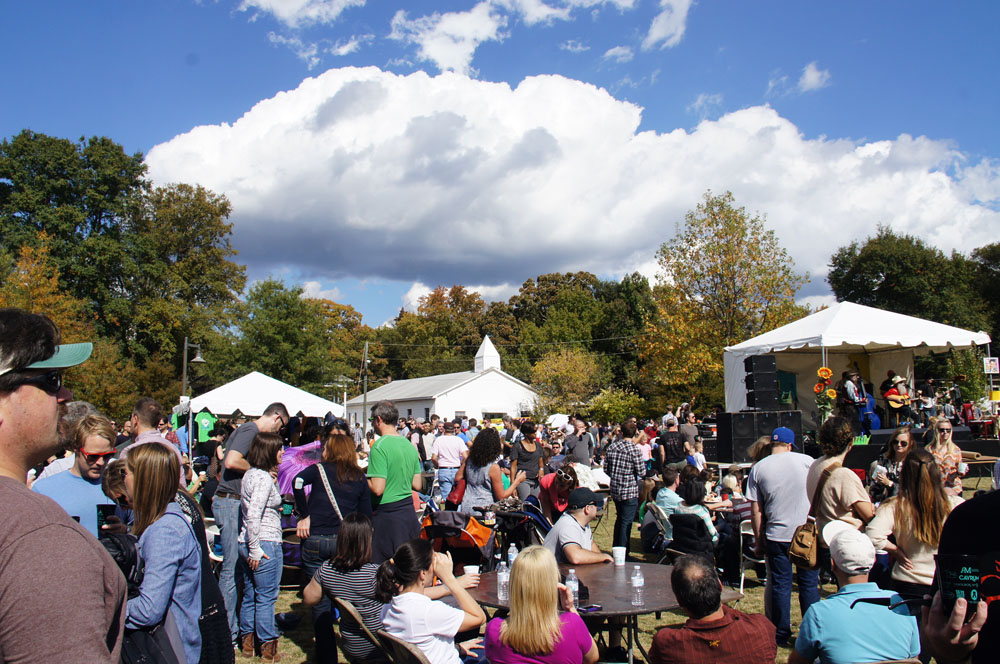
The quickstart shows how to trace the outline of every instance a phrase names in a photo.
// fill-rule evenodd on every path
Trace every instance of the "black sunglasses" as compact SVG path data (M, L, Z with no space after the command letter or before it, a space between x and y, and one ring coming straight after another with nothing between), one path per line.
M11 390L16 389L23 385L31 385L40 389L51 395L55 395L62 389L62 378L61 371L57 370L53 370L45 373L21 379L13 383Z

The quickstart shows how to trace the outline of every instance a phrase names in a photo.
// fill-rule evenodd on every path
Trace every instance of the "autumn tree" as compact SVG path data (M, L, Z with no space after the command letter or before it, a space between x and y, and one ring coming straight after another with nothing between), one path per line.
M639 395L630 390L613 387L605 387L595 396L589 402L587 410L591 417L598 422L621 422L628 416L640 414L643 404L643 400Z
M574 348L562 348L558 350L547 352L532 368L532 386L539 394L539 401L536 415L546 415L558 412L566 413L575 411L583 407L595 394L604 377L598 359L590 352Z
M808 278L793 271L793 262L773 231L766 229L763 217L749 215L743 207L737 207L730 192L715 196L708 192L696 209L687 213L683 225L678 224L675 239L662 245L657 254L660 270L660 282L653 291L656 308L646 325L646 333L642 343L642 356L646 364L646 375L659 384L666 398L684 398L697 386L704 401L719 401L723 391L723 349L803 316L809 311L794 304L794 294Z

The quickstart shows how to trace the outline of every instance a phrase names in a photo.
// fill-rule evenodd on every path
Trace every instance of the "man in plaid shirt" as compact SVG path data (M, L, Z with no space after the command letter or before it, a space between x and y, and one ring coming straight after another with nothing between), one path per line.
M645 465L641 458L639 450L633 439L637 430L636 417L630 417L621 424L622 435L611 443L606 450L603 466L610 479L610 493L616 507L616 516L614 528L613 545L625 547L627 557L630 551L630 536L633 522L636 516L638 508L639 483L645 472Z

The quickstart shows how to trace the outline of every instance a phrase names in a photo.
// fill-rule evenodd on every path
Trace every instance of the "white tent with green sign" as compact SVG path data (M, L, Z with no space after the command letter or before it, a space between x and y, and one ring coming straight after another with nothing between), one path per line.
M724 362L727 412L736 412L747 408L744 361L748 356L774 354L779 376L792 375L794 389L781 395L786 404L803 412L803 426L814 427L818 418L813 388L816 381L816 371L823 365L833 370L835 381L847 368L857 368L866 381L878 387L890 369L907 379L912 388L914 355L945 352L950 349L989 344L991 340L987 333L970 331L910 316L847 302L840 302L828 308L725 349Z

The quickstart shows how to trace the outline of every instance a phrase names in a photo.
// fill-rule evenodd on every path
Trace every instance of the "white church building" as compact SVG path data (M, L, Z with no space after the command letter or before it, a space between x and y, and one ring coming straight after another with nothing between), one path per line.
M368 392L367 399L368 408L378 401L389 400L395 404L401 417L422 417L428 420L433 413L445 419L459 418L497 419L504 415L518 418L529 416L535 404L538 395L529 385L502 371L500 355L487 335L476 353L473 370L469 371L393 381ZM350 423L355 426L365 421L369 414L363 411L363 394L347 401L347 412Z

